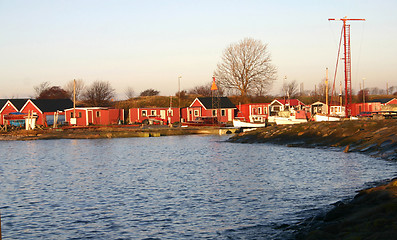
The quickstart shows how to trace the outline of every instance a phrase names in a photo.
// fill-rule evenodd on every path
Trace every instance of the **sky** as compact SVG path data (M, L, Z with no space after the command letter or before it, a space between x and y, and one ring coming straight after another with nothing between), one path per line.
M365 22L351 21L352 88L357 91L364 80L365 87L385 89L386 85L397 86L397 79L394 71L397 65L397 14L397 0L303 0L299 1L287 0L274 1L262 0L208 0L195 1L183 0L151 1L119 0L0 0L0 98L18 98L34 96L34 87L47 80L53 86L64 86L73 79L81 79L88 85L95 81L108 81L116 91L118 100L126 99L125 92L129 87L134 89L136 95L149 88L157 89L163 96L174 95L178 90L178 77L180 76L180 89L185 90L211 82L213 73L226 47L245 38L257 39L268 45L273 65L277 66L277 79L269 90L269 94L279 94L284 81L296 81L303 84L304 90L314 89L325 77L325 68L329 69L329 79L333 81L342 21L328 21L329 18L366 18ZM342 73L344 68L339 68L338 72ZM337 77L337 82L344 79Z

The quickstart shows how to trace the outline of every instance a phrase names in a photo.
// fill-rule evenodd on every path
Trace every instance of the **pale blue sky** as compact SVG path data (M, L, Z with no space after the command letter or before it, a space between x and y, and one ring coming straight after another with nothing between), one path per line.
M274 83L271 93L279 93L284 76L290 81L304 82L304 89L313 89L325 76L325 68L329 67L331 79L335 68L338 41L342 22L329 22L327 18L366 18L367 22L351 22L352 44L352 87L357 90L364 77L366 87L385 88L388 81L389 86L397 85L395 74L397 47L397 0L345 0L299 1L285 0L277 1L255 0L195 1L181 0L155 1L115 0L111 1L99 0L0 0L0 78L1 82L0 97L29 97L34 93L33 87L44 81L49 81L54 85L63 86L66 82L75 79L83 79L87 85L96 80L109 81L116 90L120 99L125 98L124 92L127 87L132 87L137 94L150 87L159 90L161 95L173 95L178 89L178 76L182 76L181 89L187 89L209 82L223 51L229 45L249 36L268 44L274 65L278 68L278 80Z

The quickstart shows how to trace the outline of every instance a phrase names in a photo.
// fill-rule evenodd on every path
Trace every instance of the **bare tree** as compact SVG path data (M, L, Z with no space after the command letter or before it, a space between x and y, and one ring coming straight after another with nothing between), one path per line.
M379 94L381 91L382 90L377 87L375 87L367 89L369 90L369 94L374 95L379 95Z
M186 98L187 94L188 94L186 90L181 90L180 92L176 92L175 95L176 97L180 97L182 99Z
M317 96L317 100L324 102L326 101L326 96L327 88L328 86L328 96L330 96L332 95L332 91L331 82L329 81L327 86L325 82L325 79L324 79L320 81L320 82L317 86L316 92Z
M239 91L242 98L244 98L255 91L258 93L262 94L270 88L271 84L276 78L277 69L271 63L271 59L267 44L263 44L260 40L256 40L249 38L247 38L239 42L232 44L226 48L223 54L221 63L218 64L214 74L220 86L226 89L235 89Z
M193 89L189 90L189 94L193 94L202 96L206 97L210 97L212 96L211 85L212 87L212 82L209 82L209 83L202 85L194 87ZM219 86L218 87L218 94L219 96L223 96L224 94L223 88Z
M82 94L83 94L85 87L84 81L81 79L77 79L76 82L76 100L80 100ZM68 93L70 98L72 99L73 98L74 84L74 80L68 81L64 88Z
M290 82L284 82L282 88L282 94L289 97L296 97L298 94L298 82L297 84L296 80L294 80Z
M127 99L130 99L134 97L135 96L135 92L132 87L128 87L125 91L125 96L126 94Z
M140 93L140 96L155 96L159 95L160 92L156 90L152 89L147 89L143 91Z
M357 94L357 102L362 103L364 102L365 99L365 102L368 102L369 98L369 93L368 89L363 89L365 90L359 90Z
M395 94L394 93L397 88L396 86L392 86L388 88L386 92L388 92L391 96L391 94Z
M41 93L50 88L50 83L49 81L45 81L36 86L34 86L35 94L35 98L38 98L41 94Z
M193 94L203 96L207 96L205 97L211 96L211 87L210 85L206 86L207 85L200 85L202 86L197 86L190 90L189 89L189 94Z
M40 95L36 98L39 99L65 99L69 98L69 94L63 89L58 86L54 86L49 88L48 88L40 93Z
M115 89L112 88L109 82L99 81L95 81L88 87L86 89L83 93L82 96L86 103L92 106L109 106L111 101L115 94Z

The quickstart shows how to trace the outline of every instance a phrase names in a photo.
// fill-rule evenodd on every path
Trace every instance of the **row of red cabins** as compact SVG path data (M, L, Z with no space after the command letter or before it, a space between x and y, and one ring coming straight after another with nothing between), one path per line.
M22 119L15 116L19 114L24 116L31 114L35 117L36 125L50 126L56 118L59 122L63 122L70 125L72 118L76 119L75 126L102 125L108 125L126 123L132 124L137 123L170 124L181 121L183 122L196 120L196 118L205 117L217 116L220 122L230 122L237 117L241 117L250 122L256 121L263 122L271 116L275 116L281 111L294 109L297 112L304 112L305 115L309 114L324 113L326 108L325 103L317 102L311 105L306 105L297 99L277 99L269 103L263 103L241 104L236 107L227 97L223 97L219 98L219 108L213 109L213 99L210 97L198 97L187 107L182 109L169 107L134 108L128 109L128 118L123 109L118 109L102 107L81 107L73 108L73 102L68 99L43 99L39 100L31 99L0 99L0 125L11 124L14 119ZM371 112L381 111L381 105L397 104L397 99L393 99L373 101L366 103L353 104L351 116L355 116L364 111ZM341 112L342 107L336 106L331 106L331 113L337 114L338 108Z
M83 108L73 108L73 102L69 99L0 99L0 125L15 125L19 126L24 124L25 119L31 116L35 119L35 125L49 126L53 124L54 120L60 123L69 123L75 112L78 126L97 125L105 125L116 124L124 119L124 113L123 109L116 109L99 107Z

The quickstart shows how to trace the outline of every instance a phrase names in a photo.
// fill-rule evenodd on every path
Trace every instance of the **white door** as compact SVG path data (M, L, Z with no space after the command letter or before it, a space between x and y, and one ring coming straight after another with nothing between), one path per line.
M233 121L233 110L232 109L228 109L228 120L229 122Z
M166 119L166 110L160 110L160 118L162 119Z

